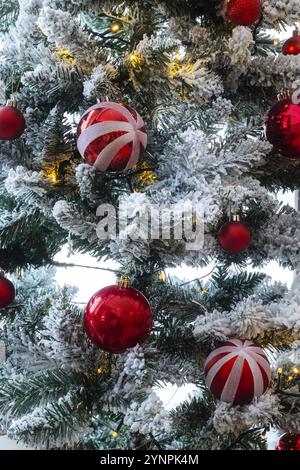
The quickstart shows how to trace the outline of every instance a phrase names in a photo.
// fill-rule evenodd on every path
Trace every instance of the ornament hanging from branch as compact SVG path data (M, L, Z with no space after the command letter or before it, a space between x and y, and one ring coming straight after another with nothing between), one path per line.
M271 109L268 116L265 127L265 131L267 139L274 147L275 152L285 158L289 159L300 160L300 104L294 103L291 98L286 92L280 99Z
M12 99L13 100L8 100L5 106L0 107L0 140L4 140L8 141L17 139L22 135L25 129L26 124L24 116L20 110L17 107L16 101Z
M262 10L261 0L229 0L227 8L227 16L229 20L237 26L249 26L255 23L261 18Z
M240 221L240 216L236 214L232 216L232 220L222 225L219 230L217 238L219 243L223 250L229 254L236 254L245 252L249 247L252 240L252 236L250 228L244 223Z
M295 30L292 37L285 42L282 49L282 53L285 55L299 55L300 53L300 32L297 30Z
M151 331L153 318L150 305L142 293L129 286L128 279L125 275L121 280L118 285L109 286L97 292L90 300L84 312L84 328L89 338L104 351L120 354L142 342L148 337Z
M6 278L3 272L0 272L0 308L3 308L8 306L14 301L15 297L15 288L13 284L10 280Z
M144 130L144 122L140 115L134 110L128 106L120 103L108 102L101 102L88 109L81 119L78 126L77 137L78 150L87 163L94 166L98 171L103 172L121 171L130 169L138 163L147 146L147 135Z
M279 439L276 444L275 449L275 450L280 451L291 451L300 450L300 434L298 433L284 433Z
M206 385L214 396L216 398L222 401L236 405L242 405L251 403L254 398L263 395L267 389L271 378L271 368L267 357L263 350L251 341L238 339L228 341L222 346L213 351L208 357L205 364Z

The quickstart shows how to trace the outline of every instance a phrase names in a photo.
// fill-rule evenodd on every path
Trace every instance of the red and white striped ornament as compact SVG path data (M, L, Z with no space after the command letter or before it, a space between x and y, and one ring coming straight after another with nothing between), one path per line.
M138 163L143 153L147 146L147 135L144 131L144 122L141 116L134 110L128 106L118 103L108 101L99 103L89 108L84 114L79 122L77 134L78 139L77 143L78 149L83 158L100 172L113 171L121 171L130 169Z
M222 346L213 351L208 357L205 364L206 384L213 395L219 400L236 405L241 405L249 403L256 397L263 395L267 389L271 378L271 370L269 361L264 351L251 341L235 339L227 342Z

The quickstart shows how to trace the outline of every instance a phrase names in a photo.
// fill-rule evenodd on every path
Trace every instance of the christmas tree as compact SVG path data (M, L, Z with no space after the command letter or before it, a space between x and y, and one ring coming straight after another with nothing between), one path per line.
M277 200L277 192L298 190L300 177L300 33L281 35L300 20L299 0L109 0L0 0L0 69L1 91L0 128L0 268L1 343L3 347L0 372L0 429L13 439L39 449L266 449L270 428L286 434L277 445L300 449L300 284L292 290L262 274L262 268L272 260L294 272L300 265L300 213ZM56 257L68 242L73 253L92 255L95 267L102 260L116 261L116 285L97 292L85 310L74 302L74 288L57 285L54 268L64 264ZM160 399L159 387L193 384L195 392L170 412ZM165 274L176 265L199 268L199 277L188 281ZM121 217L124 206L127 210L126 225Z

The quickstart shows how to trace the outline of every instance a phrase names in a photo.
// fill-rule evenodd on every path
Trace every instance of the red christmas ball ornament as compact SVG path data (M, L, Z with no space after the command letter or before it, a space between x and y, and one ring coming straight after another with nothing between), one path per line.
M252 235L250 230L248 226L240 221L239 215L233 216L233 220L226 223L219 230L217 238L219 243L223 250L230 254L237 254L246 251L249 247L251 243L252 239Z
M103 102L95 105L88 109L79 122L77 133L78 142L77 140L78 150L87 163L94 166L99 171L104 172L121 171L130 169L138 163L147 145L147 135L144 131L144 122L140 115L134 110L128 106L121 103L107 102Z
M269 362L266 355L262 349L250 341L236 339L238 340L231 340L215 350L209 355L205 364L206 385L214 396L219 400L236 405L241 405L250 403L256 397L262 396L267 389L271 378L271 370Z
M270 110L266 123L265 130L268 141L274 146L274 150L280 155L288 159L300 160L300 104L293 103L290 97L286 98L282 99Z
M262 11L261 0L230 0L228 4L227 11L227 17L237 26L249 26L253 24L259 20L261 16Z
M291 38L287 40L284 44L282 49L282 53L285 55L296 55L300 54L300 35L298 30L296 30Z
M13 140L18 138L21 136L25 129L26 122L22 112L17 109L14 101L8 101L6 106L0 107L0 140Z
M151 331L153 319L151 309L147 300L141 292L125 285L115 285L106 287L97 292L90 300L84 313L84 326L88 337L104 351L115 353L123 353L129 348L131 348L144 341L149 335Z
M296 433L284 433L279 439L276 444L275 449L275 450L284 451L291 451L300 450L300 434Z
M6 307L12 303L14 301L15 297L15 288L12 282L5 277L3 273L0 273L0 308L2 308Z

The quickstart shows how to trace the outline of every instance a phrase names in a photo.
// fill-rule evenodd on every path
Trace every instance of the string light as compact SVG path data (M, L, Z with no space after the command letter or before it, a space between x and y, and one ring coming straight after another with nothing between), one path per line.
M139 183L139 185L143 188L149 186L155 182L156 180L157 182L157 177L154 171L150 170L146 170L136 174L136 176L135 177ZM140 169L146 168L148 167L147 163L142 163L144 164L140 164L135 168Z
M293 373L296 375L300 374L299 373L299 371L296 367L294 368L293 369Z
M118 436L118 432L114 431L112 431L111 434L113 438L117 438Z
M129 61L132 67L132 68L140 70L142 69L143 61L143 59L141 55L134 51L133 52L129 54Z
M99 374L99 375L103 373L104 372L104 368L103 367L99 367L97 370L97 374Z
M70 53L68 50L60 49L62 50L57 50L57 55L58 59L59 59L64 62L70 65L72 65L73 64L75 59L74 58Z
M120 31L123 27L122 23L118 21L115 21L111 23L111 32L116 33Z
M278 46L280 43L279 39L274 39L273 41L273 45L276 46Z
M282 368L278 368L277 373L279 374L277 375L282 375L283 371L283 369Z
M165 273L164 272L160 272L158 276L158 279L163 282L167 282L166 281L167 278Z
M58 171L58 164L55 164L51 166L50 165L45 167L43 171L43 173L44 177L51 181L53 184L54 185L58 183L59 182Z

